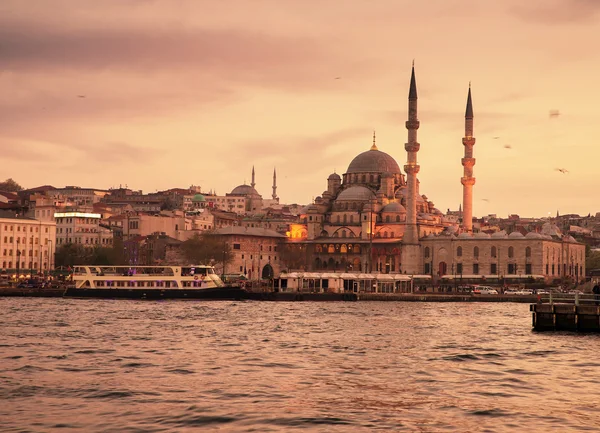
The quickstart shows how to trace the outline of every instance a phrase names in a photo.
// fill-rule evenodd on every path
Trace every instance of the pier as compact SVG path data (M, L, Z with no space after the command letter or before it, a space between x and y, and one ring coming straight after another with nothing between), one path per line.
M539 298L537 303L529 305L532 313L532 326L535 331L563 331L586 332L600 332L600 300L596 300L593 295L573 294L551 294Z

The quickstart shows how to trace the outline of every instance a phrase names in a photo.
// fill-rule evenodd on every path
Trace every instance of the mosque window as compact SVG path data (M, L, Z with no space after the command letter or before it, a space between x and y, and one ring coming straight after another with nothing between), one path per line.
M341 236L342 238L346 238L346 230L342 230Z
M341 221L340 215L337 215L336 222L338 223L342 222Z
M333 244L329 244L328 249L328 253L333 253L335 252L335 248Z
M386 230L384 233L384 238L387 238L388 237L388 233Z
M459 246L458 248L457 246L456 255L459 257L463 256L462 255L462 247Z
M491 256L492 258L496 258L497 256L497 250L495 246L492 246L491 249Z
M371 173L370 178L370 182L373 183L374 181L374 177Z
M385 218L385 222L388 223L390 222L390 217L388 214Z
M400 217L398 214L396 217L396 222L400 222Z
M394 232L391 232L391 233L390 237L394 238Z
M513 258L514 256L514 247L510 246L508 249L508 256L509 258Z
M425 258L429 258L430 256L430 251L429 247L426 247L424 251L424 256Z
M346 224L347 222L347 214L344 214L343 217L343 223Z
M525 254L526 257L531 257L531 247L526 247Z
M475 258L479 258L479 247L475 246L474 249L473 254ZM474 274L478 274L478 272L474 272Z
M346 253L348 252L346 244L342 244L340 250L341 253Z
M365 183L366 181L366 175L363 174L362 177L362 182Z

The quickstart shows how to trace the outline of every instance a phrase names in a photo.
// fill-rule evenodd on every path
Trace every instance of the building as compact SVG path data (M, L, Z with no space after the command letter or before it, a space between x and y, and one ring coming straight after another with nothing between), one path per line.
M420 168L417 157L421 144L416 140L419 127L415 70L412 66L408 99L408 119L405 124L408 131L408 139L404 146L407 158L403 174L398 163L389 155L379 150L374 133L371 148L353 158L343 176L333 173L328 177L326 190L301 212L301 222L291 225L288 234L289 249L298 249L294 257L305 257L304 263L295 266L308 270L426 274L435 278L451 274L531 274L542 275L547 282L567 276L576 281L583 275L585 267L585 246L560 233L542 234L535 232L501 232L492 235L479 231L480 224L473 226L474 165L474 120L471 90L469 85L465 115L464 156L460 161L463 167L463 176L459 179L463 187L462 204L458 215L444 216L426 196L419 191L418 175Z
M26 217L0 217L0 262L2 266L2 271L9 274L14 273L27 274L46 271L54 268L54 255L56 244L56 224L52 221L41 221Z
M56 228L56 244L57 248L67 244L75 244L87 247L112 247L113 243L113 234L111 230L100 225L102 215L100 214L75 211L69 212L56 212L54 216Z

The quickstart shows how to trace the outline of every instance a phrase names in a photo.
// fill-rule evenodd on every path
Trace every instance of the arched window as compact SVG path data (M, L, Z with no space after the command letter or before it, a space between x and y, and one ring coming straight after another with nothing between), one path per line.
M386 223L389 223L390 221L390 216L388 215L386 215L385 220Z
M400 217L398 214L396 217L396 222L400 222Z
M526 257L531 257L531 247L526 247L525 253Z
M495 246L492 246L491 249L491 256L492 258L496 258L497 256L497 250Z
M347 214L344 214L343 217L343 223L346 224L347 222Z
M373 183L374 182L374 178L372 174L370 176L370 183Z
M429 247L426 247L424 251L424 256L425 258L429 258L430 256L430 251Z
M342 230L341 236L342 238L346 238L346 230Z
M347 253L348 251L346 244L342 244L340 250L341 253Z
M508 256L509 258L513 258L514 256L514 247L510 246L508 249Z
M317 253L321 253L322 252L322 248L321 245L317 244L319 245L316 245L315 250Z
M394 238L394 232L391 232L390 237L393 238Z
M338 223L342 222L341 221L340 215L337 215L336 222Z
M362 182L365 183L366 181L366 175L363 174L362 177Z
M388 233L386 230L384 233L384 238L387 238L388 237Z
M462 247L459 246L458 248L457 246L456 255L459 257L463 256L462 255Z
M479 247L475 246L473 252L473 254L475 258L479 258Z

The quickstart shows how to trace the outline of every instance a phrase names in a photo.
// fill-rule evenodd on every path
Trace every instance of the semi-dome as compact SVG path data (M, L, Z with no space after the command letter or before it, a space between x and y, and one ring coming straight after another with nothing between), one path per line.
M392 202L388 204L382 209L382 212L387 213L406 213L406 210L404 206L397 202Z
M192 202L204 202L206 201L205 198L202 194L195 194L192 199Z
M361 153L352 160L348 168L347 173L383 173L388 172L392 174L401 174L400 169L394 158L384 152L372 148L371 150Z
M240 185L234 188L231 192L232 195L258 195L258 193L252 186L243 184L245 185Z
M336 201L366 201L375 198L375 194L369 189L363 186L356 185L348 188L342 191L337 197Z

